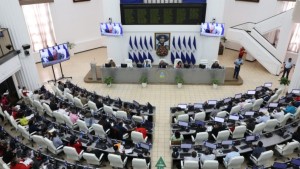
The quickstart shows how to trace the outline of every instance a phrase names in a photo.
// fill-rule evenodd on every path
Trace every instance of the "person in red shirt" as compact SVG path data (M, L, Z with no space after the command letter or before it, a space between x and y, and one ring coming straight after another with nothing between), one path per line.
M8 110L9 104L8 98L7 97L7 93L3 94L3 95L1 99L1 105L3 109L3 111L6 110Z
M75 148L78 154L80 154L80 153L82 150L82 144L78 139L77 141L75 136L71 136L70 141L68 144L68 146Z
M147 136L147 131L143 126L142 128L141 124L137 124L137 128L134 130L143 134L143 135L144 140Z
M12 111L11 116L13 116L14 119L17 119L18 117L18 111L16 107L12 107Z
M18 158L14 158L11 163L10 168L11 169L30 169L31 167L31 165L28 165L28 166L22 163L20 163L20 159Z
M245 53L248 53L246 52L244 47L242 47L239 52L239 57L242 58L243 57Z

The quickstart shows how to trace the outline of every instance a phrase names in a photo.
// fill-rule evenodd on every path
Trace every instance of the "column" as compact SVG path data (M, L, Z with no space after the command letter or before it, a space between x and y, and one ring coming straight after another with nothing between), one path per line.
M296 63L296 67L294 69L293 74L291 80L291 82L288 89L289 93L292 89L300 89L300 58L299 60L300 56L300 52L299 51Z
M29 89L32 90L36 89L40 87L40 82L33 56L32 55L26 56L24 54L24 50L22 49L22 45L27 44L31 44L30 38L28 32L21 6L19 4L19 0L1 0L4 5L0 5L0 25L9 29L9 31L13 44L14 48L17 50L21 50L19 57L21 64L21 70L16 73L16 76L19 86L25 86ZM32 50L29 51L32 53Z

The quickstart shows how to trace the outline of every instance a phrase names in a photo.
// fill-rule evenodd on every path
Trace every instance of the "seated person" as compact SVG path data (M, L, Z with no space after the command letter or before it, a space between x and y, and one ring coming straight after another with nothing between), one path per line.
M52 137L53 145L57 148L62 145L63 145L63 143L59 136L57 134L55 130L52 134Z
M106 131L111 128L111 124L104 118L106 117L101 117L98 123L100 126L101 124L104 130L105 131Z
M88 111L86 111L85 114L84 120L87 127L91 127L92 125L93 123L94 125L94 118L93 118L91 113Z
M108 64L112 65L110 66L112 67L116 67L116 66L115 62L111 59Z
M94 149L91 147L87 147L87 152L90 153L95 154L95 156L99 159L102 154L102 152L98 149ZM105 165L101 165L100 167L105 167Z
M83 93L81 93L78 98L80 99L82 104L84 105L88 103L88 100L85 94Z
M33 100L35 100L39 101L40 100L40 96L41 96L38 92L38 90L36 90L34 91L32 96Z
M71 136L70 140L67 146L74 147L79 155L82 150L82 143L78 140L76 140L76 136Z
M70 119L73 124L75 124L79 118L79 117L75 112L75 110L71 110L69 116Z
M293 115L296 113L296 107L294 106L294 102L290 102L286 108L284 109L283 107L282 109L285 113L289 113Z
M179 68L183 68L183 64L182 61L178 61L176 66L177 70Z
M184 157L184 161L197 161L198 163L199 159L197 156L197 152L195 151L194 151L191 153L191 157Z
M218 61L216 61L212 64L211 69L220 69L223 68L219 65Z
M123 160L124 160L126 156L125 157L124 151L122 154L120 151L120 144L116 144L113 146L114 152L114 154L120 155L123 162ZM128 168L126 166L123 167Z
M257 158L259 158L259 157L261 153L266 151L266 150L263 146L263 144L260 140L257 145L253 150L252 155Z
M5 150L3 152L2 160L7 164L11 162L16 156L16 149L14 149L14 148L10 146L10 144L5 145L7 146Z
M293 139L299 142L300 142L300 127L298 127L296 131L293 133L292 138Z
M168 64L169 63L164 62L164 60L162 60L160 61L158 66L160 67L158 68L166 68Z
M211 153L211 151L207 149L204 153L203 155L201 152L200 157L200 161L202 164L207 160L215 160L216 157L215 154Z
M138 123L136 129L134 130L143 134L143 135L144 140L147 136L147 130L143 127L142 127L140 123Z
M177 108L175 112L172 116L177 118L175 119L177 119L179 115L185 114L185 112L182 108L178 107Z
M64 87L63 94L66 95L66 93L70 93L71 95L72 91L68 88L67 84L64 84Z
M55 98L51 98L50 101L50 102L49 106L52 111L58 110L58 108Z
M98 96L99 95L96 95L93 101L96 105L97 108L99 109L103 107L103 104L101 100Z
M31 167L31 165L27 165L22 162L24 161L19 158L15 157L12 161L10 167L10 169L30 169Z
M228 152L224 159L224 161L228 163L229 162L231 158L235 157L240 156L240 154L235 146L233 146L231 147L231 151L229 154Z
M224 130L224 128L222 124L220 123L215 123L217 124L213 125L213 128L212 128L210 140L214 140L214 137L213 139L212 134L216 137L217 137L219 132Z
M146 60L143 66L146 68L149 67L151 67L151 65L148 60Z
M115 124L115 128L117 129L117 138L118 140L122 140L123 139L123 135L127 133L127 129L123 127L123 122L119 122L116 126Z
M250 118L248 121L248 122L246 126L247 129L251 131L253 131L255 127L256 123L255 124L255 119L254 118Z
M181 143L184 139L183 135L178 131L174 131L176 132L171 136L171 141L181 141Z
M15 119L21 118L21 114L20 116L19 111L17 107L12 107L12 111L11 116Z
M42 131L41 130L35 123L35 122L34 118L33 118L29 120L28 125L28 129L29 133L38 132Z
M284 117L284 113L280 108L276 108L278 109L275 109L271 115L272 118L273 116L273 118L278 120L279 121Z
M64 83L63 83L60 81L58 81L58 89L61 89L59 90L64 91Z
M23 87L22 89L22 93L24 97L28 97L29 92L26 87Z
M268 120L270 120L270 117L268 111L261 112L265 115L262 116L260 116L256 119L256 123L260 123L264 122L264 123Z

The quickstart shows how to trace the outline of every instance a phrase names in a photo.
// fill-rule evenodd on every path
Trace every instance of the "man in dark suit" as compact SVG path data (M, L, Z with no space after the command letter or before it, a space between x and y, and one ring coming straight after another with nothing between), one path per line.
M260 158L258 157L262 154L261 153L266 151L266 150L263 146L263 144L260 140L257 145L254 149L252 153L253 156L257 158Z

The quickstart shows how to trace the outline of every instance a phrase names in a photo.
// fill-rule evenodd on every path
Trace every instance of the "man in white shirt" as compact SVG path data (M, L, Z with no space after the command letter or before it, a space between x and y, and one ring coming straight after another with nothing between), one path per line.
M238 153L236 147L232 146L234 147L231 148L232 152L228 153L224 159L224 160L227 164L231 158L235 157L240 156L240 155L239 151Z
M215 154L211 154L209 150L206 150L203 155L201 152L200 157L200 161L202 164L207 160L215 160L215 156L216 158Z
M265 112L261 112L265 114L263 116L259 116L256 120L256 124L257 123L265 122L270 119L269 113L267 111L263 111Z
M271 115L273 118L279 120L277 121L281 121L281 120L284 116L284 111L280 110L282 109L277 109L276 111L275 109Z
M289 73L293 66L292 59L293 58L289 58L287 62L284 62L284 68L282 78L285 76L286 73L286 78L290 77L289 76Z

